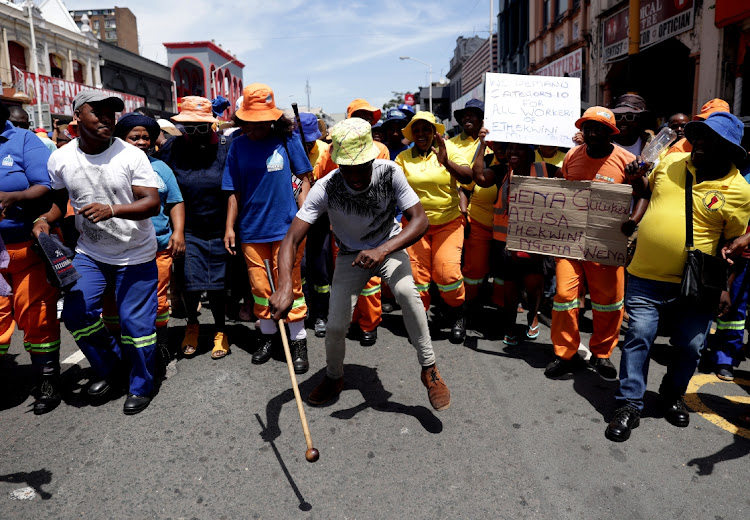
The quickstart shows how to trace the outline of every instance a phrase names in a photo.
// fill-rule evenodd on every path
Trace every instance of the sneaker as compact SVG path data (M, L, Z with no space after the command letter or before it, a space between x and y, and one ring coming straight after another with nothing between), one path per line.
M715 369L716 376L720 379L724 381L734 381L733 366L725 364L721 364L716 366L716 371Z
M583 360L576 353L571 359L567 360L557 357L546 368L544 374L547 377L551 379L567 379L571 377L574 372L583 367Z
M331 379L326 375L323 381L311 391L308 397L309 404L316 406L320 406L331 401L339 395L343 389L344 385L343 377L338 379Z
M448 409L451 403L450 391L438 371L436 365L423 368L421 374L421 380L428 391L428 397L433 408L437 411Z
M57 319L60 320L61 318L62 313L64 305L64 298L60 297L57 302L56 307L57 315Z
M314 332L315 336L320 338L325 337L327 324L326 320L320 318L316 318L314 325Z
M605 431L605 437L610 440L616 442L623 442L629 439L632 430L638 427L640 423L640 411L628 405L618 408L615 412L615 416L609 424Z
M617 375L617 371L614 365L609 358L592 357L590 361L591 366L594 368L601 378L607 381L615 381L618 379Z

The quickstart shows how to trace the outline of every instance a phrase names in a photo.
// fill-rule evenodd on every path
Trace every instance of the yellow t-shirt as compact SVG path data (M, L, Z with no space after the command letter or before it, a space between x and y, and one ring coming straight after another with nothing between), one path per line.
M324 152L327 151L330 145L320 140L316 140L308 156L310 162L314 169L318 162Z
M459 203L458 183L438 161L434 152L430 151L427 155L421 155L415 146L401 152L394 161L404 170L407 181L417 194L425 210L430 225L439 225L447 223L460 216ZM448 159L458 165L465 166L470 166L454 143L447 141L445 143Z
M750 217L750 186L735 167L723 178L695 184L695 170L688 153L673 153L666 156L649 176L649 183L652 193L648 208L639 226L637 247L632 261L628 268L630 274L651 280L680 283L687 256L685 248L685 171L687 166L693 176L692 198L693 202L693 241L696 248L708 254L716 254L720 236L730 239L744 234Z
M473 183L465 187L472 192L467 210L469 217L473 220L492 228L494 211L493 208L498 196L498 189L496 185L484 188Z
M458 149L462 154L466 160L471 165L477 152L478 147L480 142L479 139L475 139L463 132L449 139ZM488 146L485 151L489 150Z
M561 168L565 157L566 153L558 150L555 155L550 158L542 157L538 150L535 153L535 157L534 162L545 162Z

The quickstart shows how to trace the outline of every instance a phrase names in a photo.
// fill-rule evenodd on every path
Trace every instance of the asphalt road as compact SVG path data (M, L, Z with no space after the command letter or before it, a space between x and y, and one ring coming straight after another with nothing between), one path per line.
M481 332L471 331L464 346L451 345L439 331L433 334L439 369L452 390L452 407L434 414L421 384L415 352L406 339L399 312L385 316L377 345L367 348L348 340L345 390L336 402L320 409L305 405L314 444L321 452L316 464L305 462L305 443L282 356L259 367L249 362L258 337L244 324L231 325L232 355L216 362L209 357L211 327L203 326L198 356L179 360L150 407L137 416L122 415L123 396L99 406L91 406L82 392L92 375L86 361L64 365L65 398L59 409L40 417L31 413L29 360L17 333L9 354L0 361L0 519L134 518L185 519L392 518L737 519L750 517L749 476L750 430L730 431L732 418L750 402L750 373L740 370L737 375L747 386L723 383L708 375L688 398L704 407L705 417L693 412L689 428L676 429L659 416L655 393L664 370L665 337L655 349L644 420L628 442L616 445L603 437L617 383L603 381L592 371L579 372L569 381L548 381L541 372L553 355L546 326L537 341L506 348L491 332L498 319L490 314L473 317ZM309 335L311 371L298 379L304 397L324 374L324 341ZM62 359L75 354L78 348L64 331ZM180 342L185 321L171 320L171 340Z

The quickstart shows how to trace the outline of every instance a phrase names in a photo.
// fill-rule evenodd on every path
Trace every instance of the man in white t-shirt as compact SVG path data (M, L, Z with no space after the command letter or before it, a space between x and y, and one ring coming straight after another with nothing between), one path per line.
M105 396L116 382L124 354L131 367L128 396L124 405L124 414L137 414L149 405L154 388L157 297L156 237L150 218L158 213L160 205L158 191L159 179L141 150L112 136L115 122L115 113L124 110L123 100L100 91L88 90L78 94L73 101L74 116L78 121L80 138L54 152L47 163L55 200L52 209L35 222L33 233L49 232L49 224L64 217L68 197L75 212L76 227L80 234L73 265L82 276L71 288L66 296L62 319L101 380L89 385L88 394L96 398ZM114 288L121 326L121 336L119 344L104 326L101 316L103 295L108 287Z
M326 334L327 376L308 396L309 404L322 405L334 399L343 389L343 364L345 353L345 338L359 294L372 276L379 276L389 284L402 310L409 338L416 349L419 362L422 367L421 380L427 388L431 405L438 411L450 407L450 393L437 369L423 305L413 279L409 259L404 249L418 241L427 230L428 220L417 195L408 184L401 168L392 161L375 159L380 152L373 143L370 124L359 118L349 118L332 127L332 160L340 167L316 183L292 223L280 247L278 262L279 277L277 291L269 300L274 320L282 319L292 306L292 271L295 253L311 226L321 214L327 213L340 250L331 287L329 317ZM395 219L397 205L411 223L402 231Z

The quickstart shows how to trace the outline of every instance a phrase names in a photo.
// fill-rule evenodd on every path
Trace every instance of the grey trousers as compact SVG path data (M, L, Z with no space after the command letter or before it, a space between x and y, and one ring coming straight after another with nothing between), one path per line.
M423 367L435 364L435 357L428 328L427 319L423 304L413 278L409 258L406 252L402 250L390 254L379 267L368 270L352 265L357 255L338 254L331 287L329 313L325 339L328 377L335 379L343 378L343 366L345 354L345 339L358 297L371 277L378 276L390 286L397 302L401 307L406 328L412 344L416 349L419 363Z

